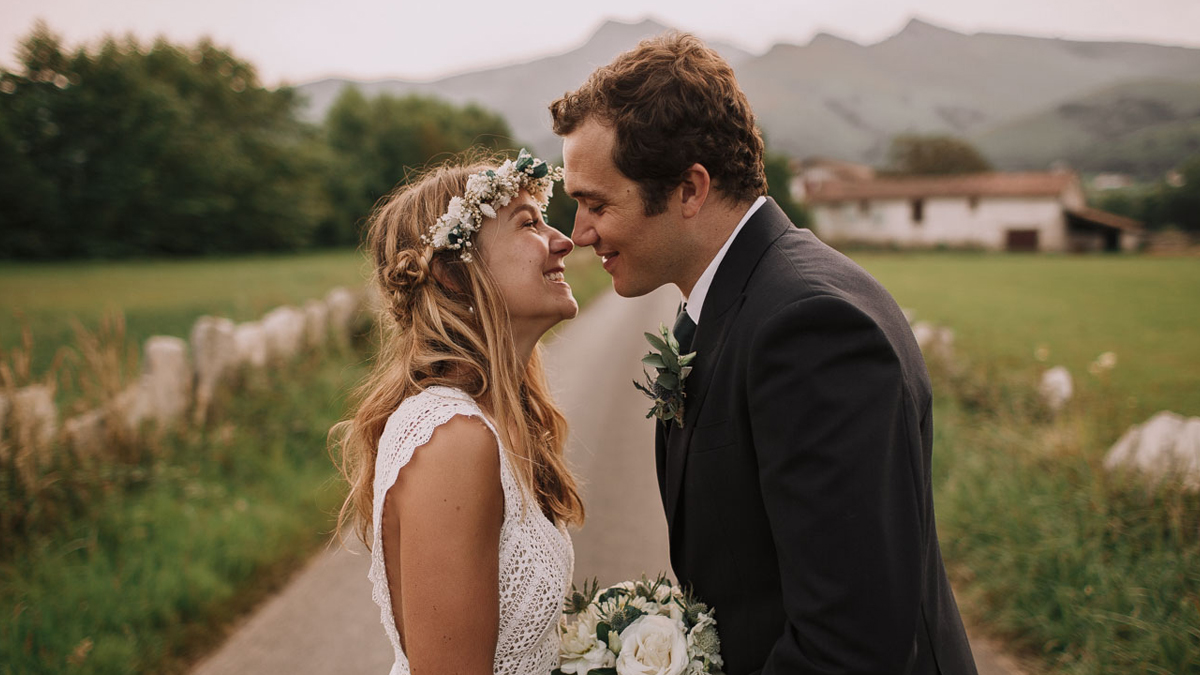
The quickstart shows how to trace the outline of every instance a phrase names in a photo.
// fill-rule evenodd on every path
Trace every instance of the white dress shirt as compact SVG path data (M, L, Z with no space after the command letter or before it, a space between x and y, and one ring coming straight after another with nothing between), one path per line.
M690 296L684 296L685 310L690 317L698 326L704 301L719 266L731 245L748 220L766 202L766 197L760 195L753 203L694 285Z

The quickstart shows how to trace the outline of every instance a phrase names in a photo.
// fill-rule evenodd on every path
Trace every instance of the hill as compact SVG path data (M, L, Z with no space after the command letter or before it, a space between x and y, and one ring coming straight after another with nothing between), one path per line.
M1018 170L1043 168L1056 161L1063 161L1082 171L1117 171L1151 177L1177 166L1187 157L1200 151L1200 83L1168 80L1144 80L1110 87L1056 105L1045 111L1018 119L976 135L972 140L1000 168Z
M1200 86L1200 49L1119 42L1089 42L988 33L962 34L914 18L896 35L868 46L823 33L804 45L777 44L762 55L753 55L728 44L710 43L731 62L773 146L795 156L823 155L879 163L892 136L902 132L944 133L977 138L1106 89L1140 81L1172 81ZM461 102L474 101L505 115L518 138L547 156L555 156L558 143L551 133L546 105L565 91L577 87L593 69L644 38L669 28L647 19L639 23L606 22L579 49L525 63L463 74L423 83L394 80L355 83L366 93L423 93ZM319 119L347 80L326 80L297 87L310 99L309 118ZM1161 139L1191 132L1161 129L1143 132ZM1003 162L1042 161L1033 155ZM1067 121L1071 138L1078 131Z

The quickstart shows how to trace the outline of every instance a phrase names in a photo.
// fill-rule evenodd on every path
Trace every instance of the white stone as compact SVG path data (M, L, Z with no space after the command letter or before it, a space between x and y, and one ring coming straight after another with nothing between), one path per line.
M932 345L936 335L937 327L932 323L925 321L921 321L911 325L911 327L915 338L920 348L925 351Z
M150 418L162 426L174 423L183 417L191 403L193 371L187 352L187 343L179 337L154 336L145 341L143 371L138 385L141 401Z
M95 409L67 419L63 425L63 433L66 443L74 452L77 458L91 458L98 457L104 453L110 440L110 436L107 431L105 410Z
M1038 390L1040 396L1043 401L1053 412L1060 412L1073 397L1074 391L1073 379L1069 371L1064 366L1056 366L1047 370L1042 374Z
M1169 476L1176 476L1185 487L1194 491L1200 489L1200 417L1187 418L1169 411L1160 411L1143 424L1133 426L1114 444L1105 458L1104 465L1107 470L1131 469L1141 473L1154 483L1160 482Z
M303 310L305 318L305 340L308 347L316 349L324 346L328 339L330 330L329 317L329 309L325 302L319 300L311 299L305 303Z
M953 347L956 335L952 329L938 326L930 322L920 321L912 325L913 334L925 358L937 358L945 360L953 359Z
M334 335L339 344L346 346L350 344L356 319L360 309L361 301L359 295L343 287L335 287L326 296L325 301L329 309L330 323Z
M269 354L266 334L260 321L240 323L235 328L234 336L235 362L239 367L249 367L261 369L267 364Z
M383 310L385 304L383 294L377 284L370 284L365 287L363 295L363 303L367 311L376 314Z
M28 445L40 447L44 446L53 440L58 430L58 412L54 400L54 389L47 385L31 385L15 391L10 407L11 423L15 440L18 446Z
M194 325L189 338L196 371L194 420L201 424L206 418L214 395L222 380L226 378L235 365L237 354L235 338L235 325L230 319L208 316L201 316Z
M114 398L111 405L119 424L123 425L125 432L132 437L137 434L143 422L151 416L151 404L150 397L144 393L141 379L127 387Z
M54 399L54 388L48 385L31 385L14 391L10 412L13 437L15 462L19 472L26 484L36 479L39 468L45 466L49 457L48 447L58 432L58 412Z
M305 335L305 315L301 311L289 306L283 306L270 311L262 319L262 325L266 338L269 358L283 361L287 361L295 358L303 347Z

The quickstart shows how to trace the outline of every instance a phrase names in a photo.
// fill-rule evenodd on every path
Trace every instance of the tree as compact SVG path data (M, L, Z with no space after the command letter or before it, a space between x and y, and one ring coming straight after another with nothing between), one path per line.
M266 90L258 84L254 67L205 40L189 49L160 40L147 49L132 39L106 39L97 49L68 52L44 24L39 23L21 45L16 72L0 71L0 161L5 208L0 209L0 257L109 257L164 254L183 255L254 250L292 249L307 245L324 208L324 192L312 188L325 171L320 154L308 152L316 131L296 119L298 100L293 89Z
M793 200L791 195L790 186L793 176L789 158L785 155L766 150L764 158L764 165L768 186L768 194L774 199L796 227L805 228L812 227L810 214L803 205Z
M925 175L932 174L956 174L981 172L991 170L991 165L976 148L966 141L952 136L934 135L903 134L894 137L888 151L888 164L887 169L888 173Z
M511 133L506 121L500 116L473 104L458 106L437 99L419 96L396 97L384 94L368 100L355 86L344 88L325 117L323 132L333 157L335 169L326 185L332 204L329 216L321 229L321 238L328 243L358 243L360 225L369 213L372 205L413 172L442 157L477 146L493 152L512 145Z
M1170 180L1163 180L1147 185L1138 185L1118 190L1108 191L1097 196L1096 201L1099 208L1141 221L1150 231L1173 227L1194 234L1200 234L1200 153L1189 156L1176 170L1177 178Z
M1180 181L1165 185L1162 201L1166 222L1190 233L1200 234L1200 152L1193 155L1181 164L1178 171Z

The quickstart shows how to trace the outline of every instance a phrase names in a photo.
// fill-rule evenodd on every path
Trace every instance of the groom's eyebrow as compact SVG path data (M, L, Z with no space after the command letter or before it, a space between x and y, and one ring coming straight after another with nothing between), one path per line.
M602 195L596 191L584 189L569 191L569 196L575 200L588 199L592 199L597 200L601 199Z

